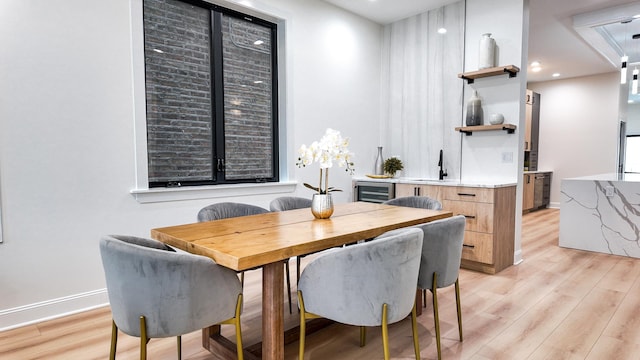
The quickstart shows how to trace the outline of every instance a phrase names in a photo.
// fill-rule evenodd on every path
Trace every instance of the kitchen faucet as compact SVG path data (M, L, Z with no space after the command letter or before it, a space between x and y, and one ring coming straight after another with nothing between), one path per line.
M443 170L443 151L441 148L439 155L439 160L438 165L440 169L439 170L439 180L444 180L444 177L448 175L446 171L447 170Z

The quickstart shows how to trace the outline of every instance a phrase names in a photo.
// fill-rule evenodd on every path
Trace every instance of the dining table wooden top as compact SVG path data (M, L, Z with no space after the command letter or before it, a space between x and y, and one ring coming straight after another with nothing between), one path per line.
M421 209L362 202L336 204L333 215L328 219L315 219L309 208L232 218L152 229L150 234L153 238L185 251L209 257L221 265L238 271L245 270L288 259L294 256L307 254L364 239L372 238L390 230L422 223L452 216L451 211Z

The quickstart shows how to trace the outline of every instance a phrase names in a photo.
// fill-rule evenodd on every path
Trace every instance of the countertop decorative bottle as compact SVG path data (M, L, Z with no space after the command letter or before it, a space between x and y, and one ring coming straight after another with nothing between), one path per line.
M384 174L383 163L384 165L384 160L382 155L382 151L383 147L379 146L378 148L378 152L374 167L375 175L382 175Z
M479 69L483 69L488 68L495 67L495 40L491 37L491 33L486 33L482 35L479 46Z
M473 94L469 100L467 104L466 123L467 126L475 126L483 124L483 111L481 105L481 100L477 95L477 91L474 90Z

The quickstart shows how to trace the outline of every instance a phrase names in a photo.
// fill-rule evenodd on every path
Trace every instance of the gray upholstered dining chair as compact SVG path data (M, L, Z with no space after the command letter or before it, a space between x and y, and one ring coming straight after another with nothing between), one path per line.
M181 359L181 335L217 324L234 324L236 328L236 338L238 359L243 359L240 320L242 301L242 287L234 271L218 265L209 258L174 249L158 241L130 236L112 235L101 238L99 246L106 279L108 295L112 313L112 330L110 358L115 360L118 329L129 335L140 337L140 359L146 359L148 341L152 338L177 337L178 359Z
M407 196L405 197L400 197L389 200L384 202L383 204L408 207L429 209L434 210L441 210L443 205L437 200L429 197L423 196ZM423 289L422 293L423 299L423 304L426 308L426 290Z
M418 281L418 289L429 289L432 293L434 318L438 359L441 359L441 348L437 293L437 289L455 285L455 289L459 334L459 339L463 342L461 304L460 300L459 275L465 228L465 217L461 215L451 217L415 226L423 230L424 238Z
M312 200L307 198L290 196L283 196L275 199L270 202L270 211L283 211L292 210L311 207ZM299 281L301 269L301 260L305 255L296 256L296 281Z
M299 360L304 359L306 320L323 317L344 324L360 326L361 347L365 344L365 326L382 326L382 334L384 358L389 360L388 325L403 320L410 312L412 326L415 356L419 360L419 344L416 321L415 292L420 261L423 233L420 229L407 228L388 236L381 235L377 240L341 248L334 248L321 253L307 265L302 274L298 286L298 293L300 309L300 329Z
M223 202L221 203L211 204L201 209L197 215L197 221L202 222L237 217L261 214L270 212L268 210L258 206L248 204L233 202ZM289 304L289 312L292 313L291 287L290 282L289 262L286 260L285 265L287 288L287 292ZM241 272L241 282L244 286L244 272Z
M269 206L271 211L284 211L305 208L310 208L312 203L311 199L301 197L289 196L283 196L275 199L271 201Z
M400 197L386 201L382 204L408 207L429 209L436 210L441 210L443 205L437 200L429 197L423 196L408 196L404 197Z

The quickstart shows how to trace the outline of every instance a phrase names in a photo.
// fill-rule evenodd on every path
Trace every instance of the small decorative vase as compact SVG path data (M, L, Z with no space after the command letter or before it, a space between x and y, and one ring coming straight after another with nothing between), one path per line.
M334 210L334 208L331 194L314 194L312 198L311 211L315 218L320 219L325 219L330 218Z
M483 111L481 105L481 99L477 96L477 92L474 90L473 94L469 100L467 104L466 123L467 126L475 126L483 124Z
M496 114L491 114L490 119L490 123L491 125L495 125L502 124L504 121L504 117L503 115L499 113L494 113Z
M495 40L491 37L491 33L486 33L482 35L479 46L479 69L483 69L488 68L495 67Z
M376 159L374 168L375 174L376 175L384 175L384 171L383 167L384 161L382 154L382 151L383 147L379 146L378 149L378 154Z

